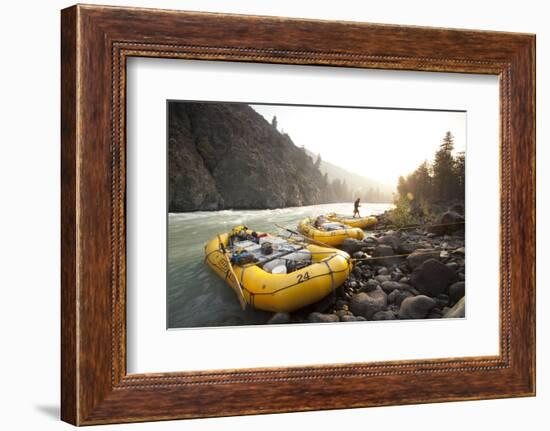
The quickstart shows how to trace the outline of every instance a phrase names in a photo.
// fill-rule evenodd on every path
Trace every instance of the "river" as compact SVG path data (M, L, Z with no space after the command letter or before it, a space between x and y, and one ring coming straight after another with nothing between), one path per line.
M295 229L300 219L330 212L352 214L353 203L328 204L267 210L233 210L181 213L170 213L168 219L167 306L168 328L179 328L246 325L265 323L272 313L255 310L242 311L234 292L204 263L204 245L218 234L231 230L234 226L245 225L254 230L276 233L280 231L274 225L278 224ZM392 207L392 204L378 204L362 203L361 210L362 216L379 214Z

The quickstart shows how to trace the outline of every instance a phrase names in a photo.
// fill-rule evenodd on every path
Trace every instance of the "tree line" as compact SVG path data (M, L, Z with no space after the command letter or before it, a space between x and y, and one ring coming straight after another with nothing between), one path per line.
M442 202L456 199L463 200L465 193L465 156L464 152L460 152L453 156L454 144L454 138L449 130L445 135L441 144L435 153L433 163L429 163L427 160L420 164L415 171L406 177L400 176L398 180L397 192L399 198L415 202L419 204Z

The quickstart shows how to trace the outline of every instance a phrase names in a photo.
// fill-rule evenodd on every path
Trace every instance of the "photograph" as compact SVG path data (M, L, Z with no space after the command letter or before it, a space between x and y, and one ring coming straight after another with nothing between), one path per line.
M276 324L311 324L397 320L465 318L465 255L466 111L387 107L324 106L212 101L167 100L167 329Z

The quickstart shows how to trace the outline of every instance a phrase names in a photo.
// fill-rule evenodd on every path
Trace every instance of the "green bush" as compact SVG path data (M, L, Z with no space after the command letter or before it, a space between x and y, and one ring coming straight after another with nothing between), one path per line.
M409 197L399 195L394 198L394 202L395 208L391 210L389 218L393 225L399 228L412 224L416 223L415 217L410 213Z

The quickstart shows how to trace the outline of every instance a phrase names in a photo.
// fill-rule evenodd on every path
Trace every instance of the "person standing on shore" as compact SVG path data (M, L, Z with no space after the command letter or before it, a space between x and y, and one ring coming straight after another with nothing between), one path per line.
M359 212L360 202L360 198L357 198L354 203L353 219L354 218L356 217L356 214L359 218L360 216Z

